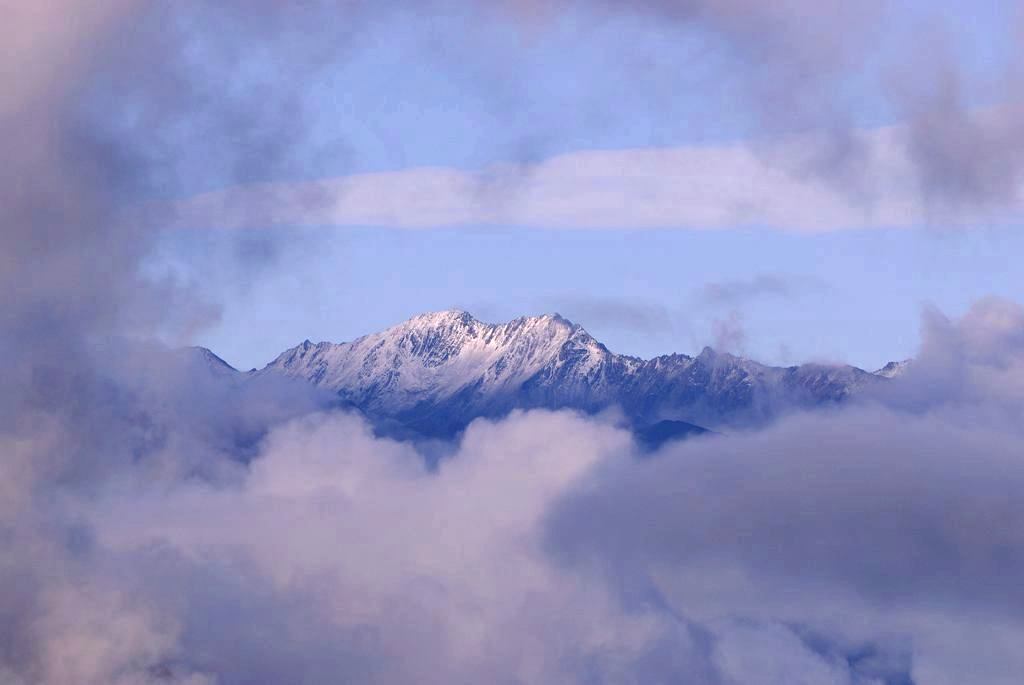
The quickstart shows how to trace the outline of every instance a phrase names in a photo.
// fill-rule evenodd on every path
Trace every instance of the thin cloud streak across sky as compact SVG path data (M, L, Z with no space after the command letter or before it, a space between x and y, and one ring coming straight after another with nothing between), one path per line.
M908 156L909 142L901 128L884 128L861 134L868 153L864 184L850 192L826 177L806 171L814 161L815 142L796 139L759 148L748 144L576 152L553 157L534 165L499 165L480 172L433 166L309 181L243 185L191 197L169 207L159 204L145 208L153 222L169 220L178 227L235 228L277 226L367 226L402 229L495 226L559 229L717 229L763 227L807 234L849 229L910 227L935 223L960 226L1018 216L1024 199L1020 195L1001 209L974 205L939 206L922 191Z

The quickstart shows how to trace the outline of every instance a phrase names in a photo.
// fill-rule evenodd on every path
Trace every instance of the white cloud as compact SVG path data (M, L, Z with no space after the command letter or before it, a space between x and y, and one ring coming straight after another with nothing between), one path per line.
M736 227L765 227L803 232L821 232L868 227L907 227L937 218L939 208L926 203L920 194L903 129L890 128L857 134L858 168L854 175L827 168L828 142L810 138L760 147L741 144L719 146L574 152L526 166L501 165L479 172L430 167L348 176L301 183L271 183L231 188L190 198L171 208L149 208L154 214L173 213L177 225L235 228L247 226L292 225L372 226L405 229L497 225L565 229L716 229ZM942 207L942 221L959 224L988 216L984 208Z

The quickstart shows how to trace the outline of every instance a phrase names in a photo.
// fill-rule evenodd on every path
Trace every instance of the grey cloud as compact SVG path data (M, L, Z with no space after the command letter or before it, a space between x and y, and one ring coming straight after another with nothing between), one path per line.
M673 330L677 324L677 317L667 308L654 303L635 299L581 295L564 295L545 298L539 304L543 311L557 311L574 321L583 325L605 326L649 333Z
M712 320L711 332L714 348L735 353L742 353L748 340L743 310L761 299L772 298L792 300L829 288L827 284L815 278L778 275L774 274L759 274L747 279L740 279L707 283L695 291L691 298L700 306L715 309L726 309L727 313Z
M1011 650L999 650L986 660L987 674L979 677L975 660L989 639L1013 641L1024 625L1024 599L1010 581L1024 563L1024 546L1018 534L1024 512L1012 493L1021 486L1024 470L1019 458L1019 430L958 424L955 416L914 417L879 409L791 421L755 436L691 442L667 451L643 468L621 465L602 471L552 511L547 547L570 568L595 569L618 585L652 582L670 606L697 616L733 615L767 617L821 632L831 641L875 642L903 651L911 643L909 672L895 682L954 682L964 678L1007 683L1021 663ZM978 637L985 625L998 637Z
M823 632L832 640L879 640L890 647L910 640L913 682L955 682L966 677L1007 683L1021 663L1011 651L998 649L979 676L973 657L990 640L1013 640L1024 628L1024 598L1011 581L1024 566L1024 512L1013 493L1024 484L1018 416L1024 406L1021 338L1024 320L1020 306L998 299L979 302L959 321L928 313L922 350L905 376L893 381L885 400L835 414L797 417L755 434L719 440L694 440L669 449L643 467L622 463L605 464L551 510L547 547L568 568L593 571L625 588L642 582L653 585L668 604L693 616L738 615L768 617Z
M727 317L715 319L712 323L712 333L715 349L740 355L744 350L747 339L746 329L743 318L737 311L732 310Z
M882 66L883 74L873 90L905 118L904 144L924 203L938 213L979 206L1002 209L1017 200L1021 176L1020 153L1024 140L1017 109L1021 55L1018 50L984 77L972 76L955 55L957 49L941 33L954 30L936 16L924 14L914 28L915 35L899 35L895 60ZM862 72L866 60L879 46L877 37L883 35L888 15L878 3L780 3L767 8L757 2L664 2L648 3L656 11L702 22L722 32L754 68L753 101L767 109L768 120L789 130L818 130L816 149L806 161L779 160L797 173L824 173L856 195L865 185L865 152L836 93L854 75ZM996 106L984 112L967 103L967 92L983 88L997 92ZM1020 21L1019 9L1008 8L1010 19L1009 40L1015 41Z
M872 654L869 643L819 637L772 619L694 620L638 587L631 597L619 597L602 581L553 566L541 545L548 508L593 467L624 462L630 438L616 429L564 414L533 413L473 425L456 454L431 475L409 446L375 439L356 418L341 416L310 417L275 431L238 486L214 487L195 481L142 497L137 493L111 489L84 511L95 540L92 565L118 568L120 585L159 611L177 639L156 652L163 664L224 683L271 682L290 677L320 682L341 674L368 682L405 682L425 672L447 682L696 682L700 683L871 682L868 676L906 672L897 649L887 670L857 653Z
M927 310L923 318L921 350L881 401L904 411L923 412L939 409L962 412L984 421L1012 420L1024 407L1024 308L1013 301L992 297L975 303L961 319L952 319L933 309Z
M518 416L501 425L480 424L469 432L459 453L432 476L409 446L374 439L358 420L348 417L314 417L273 433L239 489L186 484L150 498L114 493L89 511L99 554L111 554L128 587L138 587L182 628L171 653L182 670L216 677L218 682L272 682L293 677L320 683L341 674L367 682L405 682L426 671L447 682L555 682L615 682L649 672L656 681L705 673L704 682L721 682L700 644L683 624L669 616L623 614L600 588L553 574L531 540L544 504L599 454L628 445L627 436L568 416ZM603 630L591 632L593 624L611 628L611 645ZM635 641L614 638L618 631L636 634ZM547 459L551 448L560 460Z
M529 308L537 313L557 313L590 331L602 328L610 328L652 334L680 332L688 327L682 312L643 299L592 294L567 293L538 297ZM472 313L482 320L493 321L503 320L517 314L508 312L496 303L476 302L457 306Z
M941 34L926 30L922 32L920 53L889 83L893 99L907 120L906 147L917 171L922 191L929 205L939 212L948 212L978 205L1000 209L1018 200L1024 167L1019 162L1024 144L1024 128L1021 124L1019 103L1022 95L1020 80L1023 54L1017 49L1006 64L998 65L982 78L972 77L956 61L953 50ZM980 108L969 103L970 92L980 89L998 93L995 104ZM1018 44L1019 28L1011 31L1010 40ZM1020 24L1021 16L1017 8L1013 20Z
M865 410L827 419L806 417L749 437L693 442L642 470L625 467L609 477L608 500L586 493L556 518L553 549L575 558L595 551L615 563L651 568L658 564L739 566L780 592L827 582L877 602L905 606L943 606L954 610L962 604L1024 618L1024 599L1010 580L1024 563L1024 547L1018 533L1024 510L1013 502L1012 493L1024 477L1024 465L1016 458L1018 434L959 426L949 420L923 419ZM642 501L645 506L626 517L624 509Z
M705 304L719 306L734 306L746 304L751 301L763 297L775 297L789 299L827 287L816 279L802 277L792 277L774 274L760 274L747 279L742 279L707 283L696 292L695 298Z

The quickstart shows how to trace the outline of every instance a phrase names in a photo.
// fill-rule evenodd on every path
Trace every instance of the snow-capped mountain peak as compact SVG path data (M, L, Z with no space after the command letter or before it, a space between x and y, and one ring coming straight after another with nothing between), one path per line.
M612 353L580 326L557 314L521 317L505 323L484 323L462 310L447 310L419 315L386 330L345 343L304 343L283 353L260 373L277 373L308 380L331 391L368 414L439 432L455 430L477 417L498 415L516 407L570 408L595 412L615 405L640 424L667 419L689 421L713 428L765 420L788 407L843 401L865 383L884 381L881 377L847 366L809 365L787 368L770 367L706 347L697 357L675 354L645 360Z
M566 347L596 355L609 353L580 327L556 314L519 318L503 324L487 324L460 310L447 310L419 315L379 333L368 335L348 343L305 343L282 354L267 368L293 376L304 377L318 384L365 399L389 393L400 405L450 395L468 386L482 383L493 389L522 383L548 365L557 364L561 353Z

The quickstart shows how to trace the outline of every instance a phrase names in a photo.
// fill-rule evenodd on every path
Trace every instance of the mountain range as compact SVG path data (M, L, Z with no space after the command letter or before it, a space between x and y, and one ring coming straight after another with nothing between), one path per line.
M464 311L451 310L420 315L389 329L344 343L306 341L284 352L263 369L249 371L244 377L282 377L305 381L334 394L342 405L359 410L385 432L444 438L454 436L477 417L498 417L518 408L572 409L588 413L616 411L642 435L654 436L655 442L708 430L719 431L759 426L787 412L837 405L902 373L905 362L892 363L873 373L847 365L809 364L778 368L707 348L696 356L673 354L646 359L612 353L580 326L556 314L519 318L503 324L483 323ZM221 373L225 365L214 354L202 351L220 363L209 362Z

